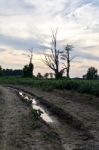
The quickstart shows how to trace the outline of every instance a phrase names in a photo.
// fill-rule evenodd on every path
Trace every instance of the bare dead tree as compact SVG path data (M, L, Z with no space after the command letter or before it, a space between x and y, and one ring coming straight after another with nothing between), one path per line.
M61 51L57 49L57 30L53 31L52 32L52 48L51 46L50 51L51 49L50 54L45 54L45 59L43 61L48 67L54 71L55 75L55 77L56 79L60 77L61 75L61 74L59 70L59 64L60 62L59 61L60 57L59 59L61 52Z
M28 53L24 53L21 55L25 55L24 56L29 58L29 64L32 63L33 55L33 48L31 49L25 50L29 52Z
M70 66L71 62L75 57L76 56L71 56L71 52L73 48L73 46L72 45L68 45L68 43L65 47L65 48L61 56L61 59L65 62L63 63L65 70L66 68L66 75L68 79L70 77L69 73L70 75Z
M29 64L32 63L33 55L33 49L29 49L28 52L29 50L29 54L26 55L29 57Z

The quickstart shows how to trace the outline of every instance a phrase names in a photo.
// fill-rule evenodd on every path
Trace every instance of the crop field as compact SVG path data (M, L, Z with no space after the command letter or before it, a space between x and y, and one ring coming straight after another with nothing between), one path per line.
M47 91L50 91L54 89L64 90L64 89L68 90L72 90L82 93L93 94L91 95L99 96L99 81L97 80L75 80L69 79L71 80L63 79L58 80L52 79L38 79L30 78L14 77L0 77L0 84L8 84L23 85L32 86L40 88Z

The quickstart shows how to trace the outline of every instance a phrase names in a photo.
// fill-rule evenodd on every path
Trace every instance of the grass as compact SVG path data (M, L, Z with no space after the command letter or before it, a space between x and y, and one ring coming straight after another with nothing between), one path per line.
M99 96L99 80L72 80L62 79L58 80L52 79L45 79L39 80L31 78L14 77L0 77L0 84L9 84L31 86L40 88L47 91L52 91L50 90L57 89L64 90L64 89L69 90L78 91L76 92L91 94L97 96Z
M33 120L32 129L35 130L41 128L42 125L41 124L39 121L35 120L34 122Z
M59 140L58 134L54 132L51 130L48 131L48 132L43 135L43 138L46 140L52 140L52 141L56 139L57 140Z
M38 110L34 109L30 110L32 111L32 114L33 120L38 120L39 119L41 114L40 114Z

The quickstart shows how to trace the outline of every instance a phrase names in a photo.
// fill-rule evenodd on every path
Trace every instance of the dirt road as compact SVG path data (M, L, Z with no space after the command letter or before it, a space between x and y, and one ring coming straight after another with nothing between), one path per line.
M93 97L95 96L84 95L82 94L65 91L60 91L56 90L51 92L46 92L36 88L30 87L18 86L14 86L12 87L16 87L19 89L27 91L32 94L35 95L39 96L41 100L40 100L42 104L43 101L47 102L46 104L50 103L54 108L61 108L62 111L66 113L65 114L67 118L65 118L65 121L57 131L61 138L61 143L64 142L64 149L67 150L99 150L99 106L99 98ZM76 125L79 124L79 120L83 126L84 124L85 130L86 133L88 130L89 135L87 138L87 134L83 133L83 131L79 130L75 130L75 126L73 128L72 125L76 124ZM71 120L70 123L69 121L70 126L67 126L68 118L68 114L69 115L73 118L68 119ZM63 114L59 117L63 117L65 115ZM76 145L75 146L75 147L72 146ZM74 121L73 119L74 117ZM68 145L69 143L69 147Z
M32 115L30 110L31 110L29 106L27 106L27 104L21 101L21 100L17 95L15 91L12 91L12 90L5 87L0 86L0 150L61 150L63 149L59 138L57 134L54 133L52 129L51 129L41 121L37 121L37 127L34 126L33 121Z

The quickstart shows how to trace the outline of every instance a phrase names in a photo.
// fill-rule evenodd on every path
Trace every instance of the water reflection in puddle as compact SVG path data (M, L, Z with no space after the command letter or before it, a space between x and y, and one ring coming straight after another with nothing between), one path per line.
M37 99L35 99L29 95L22 92L19 92L19 94L23 99L28 101L32 101L32 108L34 109L42 112L40 117L45 121L49 123L52 123L53 121L53 120L49 114L48 113L46 109L39 104L36 100Z

